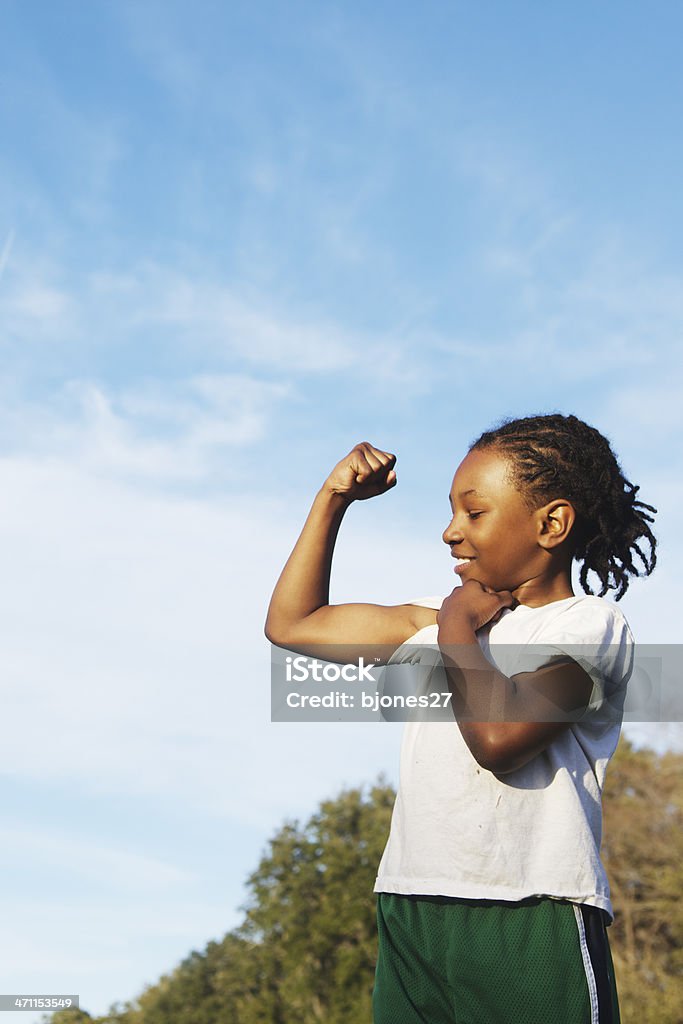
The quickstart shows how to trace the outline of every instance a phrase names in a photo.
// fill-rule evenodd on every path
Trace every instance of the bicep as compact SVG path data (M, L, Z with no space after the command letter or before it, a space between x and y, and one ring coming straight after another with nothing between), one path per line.
M339 605L324 605L288 629L286 634L273 641L279 646L328 661L339 662L357 661L362 656L366 661L375 660L384 663L397 647L421 628L436 622L437 612L432 609L407 604L391 606L363 603L351 603Z

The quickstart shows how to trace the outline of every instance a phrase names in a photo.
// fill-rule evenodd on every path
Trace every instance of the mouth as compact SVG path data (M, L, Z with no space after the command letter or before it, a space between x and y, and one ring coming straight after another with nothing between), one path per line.
M456 556L456 560L454 568L454 572L459 574L476 559L472 558L474 557Z

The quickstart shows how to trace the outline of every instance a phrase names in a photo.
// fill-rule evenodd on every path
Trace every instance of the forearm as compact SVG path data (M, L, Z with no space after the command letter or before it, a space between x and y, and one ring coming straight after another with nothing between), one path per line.
M521 767L542 751L573 722L580 718L590 699L593 682L582 668L570 659L547 666L536 671L509 678L495 668L483 654L473 629L460 623L440 630L439 643L450 689L453 695L452 705L459 729L473 756L481 766L497 774L505 774Z
M530 692L521 690L515 681L501 672L485 657L473 628L464 622L452 622L439 630L439 643L452 697L452 706L459 730L472 755L481 767L500 775L514 770L526 763L544 747L557 727L544 723L541 727L529 720L534 714Z
M487 660L477 640L477 630L494 621L516 602L509 591L494 592L476 580L468 580L445 599L438 614L438 641L453 697L452 704L460 731L472 754L481 766L497 774L504 774L520 768L541 752L572 723L580 719L589 705L593 688L592 677L570 657L561 656L532 671L515 673L514 679L507 677Z
M496 669L485 657L477 640L474 630L464 627L457 630L439 631L439 643L450 690L452 694L452 708L462 735L477 760L484 759L488 752L497 747L506 732L511 715L514 719L517 690L514 681Z
M332 559L337 536L342 520L350 501L341 495L322 488L317 494L298 540L278 580L270 602L266 624L266 635L272 640L278 637L283 638L289 628L304 619L313 612L329 603L329 590Z

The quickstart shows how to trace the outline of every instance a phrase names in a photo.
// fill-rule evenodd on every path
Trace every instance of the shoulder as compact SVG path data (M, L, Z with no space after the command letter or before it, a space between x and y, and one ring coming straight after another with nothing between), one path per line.
M534 607L519 605L505 612L490 629L490 638L493 643L525 643L542 644L566 641L575 643L592 644L634 642L626 619L620 609L612 602L595 596L581 595Z
M612 644L633 643L633 637L627 619L621 610L614 602L592 595L582 595L561 603L562 607L556 609L555 614L550 613L548 623L549 631L562 634L579 642L594 644L608 643ZM552 605L545 607L552 609Z
M501 647L512 661L508 674L535 671L559 658L568 657L585 667L590 677L610 680L610 686L628 677L634 657L634 640L627 622L621 610L610 601L590 595L583 595L551 603L540 607L518 606L503 615L491 630L488 642L496 651Z
M593 681L594 686L590 702L591 710L599 707L604 697L627 682L632 670L634 654L634 640L628 623L622 611L611 601L591 595L583 595L547 606L553 616L539 632L534 647L537 660L541 660L542 653L564 654L576 662Z

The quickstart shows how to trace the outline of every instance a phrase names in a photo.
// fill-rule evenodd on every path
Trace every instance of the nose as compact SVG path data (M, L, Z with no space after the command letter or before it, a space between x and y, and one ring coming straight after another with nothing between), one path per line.
M442 535L442 539L447 545L451 546L462 541L463 539L462 529L456 524L456 517L454 516Z

